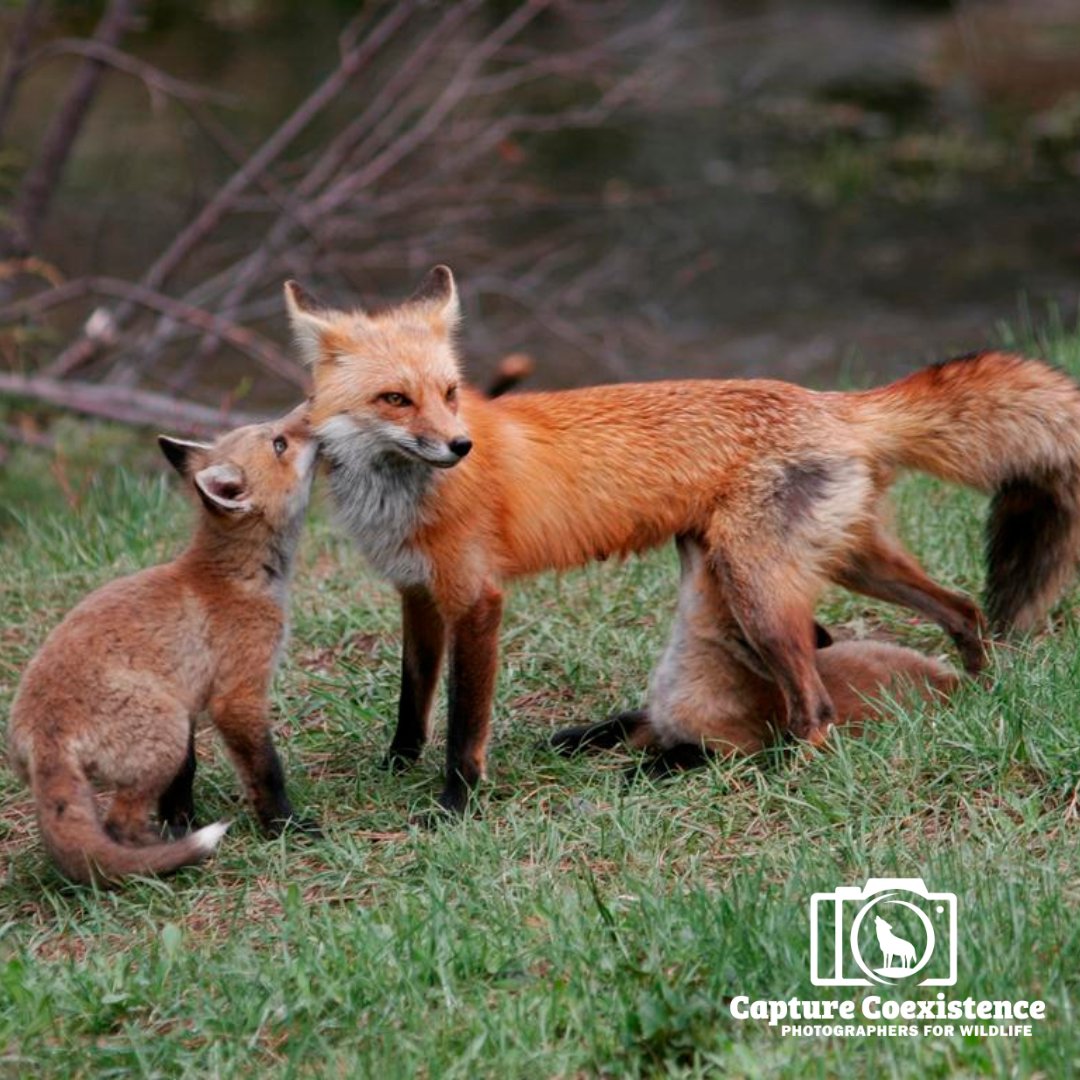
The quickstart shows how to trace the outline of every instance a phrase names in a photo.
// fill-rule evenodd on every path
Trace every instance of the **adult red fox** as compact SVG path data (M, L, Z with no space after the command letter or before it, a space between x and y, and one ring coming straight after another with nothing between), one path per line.
M390 760L409 761L420 755L443 652L450 649L448 769L441 805L459 812L484 771L505 580L644 550L682 533L701 542L745 642L781 688L791 732L816 742L836 716L815 659L813 607L827 581L909 607L940 624L951 635L969 672L984 664L983 620L977 604L932 582L883 524L882 500L898 468L914 468L994 494L987 531L987 608L995 630L1036 626L1073 576L1080 540L1080 389L1064 374L1038 361L992 351L938 364L883 387L859 392L816 392L772 380L667 381L515 395L490 401L463 387L453 337L460 311L453 276L437 266L412 299L378 312L328 310L291 282L285 293L298 346L315 371L311 420L331 469L330 479L344 522L375 569L395 583L402 594L404 637L401 698Z
M785 703L779 687L746 644L715 576L710 572L703 547L695 541L682 536L678 540L681 577L676 614L669 640L650 680L647 708L619 714L605 721L559 730L552 738L553 746L562 753L608 748L621 744L654 751L645 768L653 776L703 763L711 756L752 755L777 742L785 727ZM836 723L852 734L860 734L865 723L881 713L882 695L948 697L959 685L960 677L949 665L899 645L869 640L832 643L826 631L818 627L817 668L836 711Z
M261 823L270 832L278 831L293 816L270 731L268 689L285 633L288 580L315 469L316 448L302 407L278 422L244 427L208 445L160 437L162 451L202 501L201 518L190 546L176 560L109 583L87 597L53 630L24 673L11 713L8 748L16 771L31 785L44 845L65 875L77 881L115 882L128 874L164 874L203 859L214 850L227 826L219 822L167 843L149 823L152 811L178 830L191 825L195 716L205 708L223 737ZM98 817L92 785L116 788L105 822Z

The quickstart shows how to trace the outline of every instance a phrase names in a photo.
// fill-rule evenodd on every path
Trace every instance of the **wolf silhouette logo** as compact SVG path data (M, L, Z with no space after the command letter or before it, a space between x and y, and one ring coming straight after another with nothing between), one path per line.
M883 975L894 969L894 965L907 974L916 960L916 948L909 942L893 933L891 923L879 916L875 916L875 928L877 941L883 955L884 966L880 970Z

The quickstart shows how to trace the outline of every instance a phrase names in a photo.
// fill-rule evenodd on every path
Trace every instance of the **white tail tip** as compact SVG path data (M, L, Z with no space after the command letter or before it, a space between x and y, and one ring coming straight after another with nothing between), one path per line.
M203 852L208 854L214 851L232 822L215 822L198 830L193 834L192 838Z

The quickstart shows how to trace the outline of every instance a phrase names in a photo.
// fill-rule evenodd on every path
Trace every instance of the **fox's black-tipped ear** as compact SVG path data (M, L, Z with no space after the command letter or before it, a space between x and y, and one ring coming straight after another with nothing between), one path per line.
M430 270L417 289L409 299L408 303L425 307L438 314L451 326L455 325L460 317L460 306L454 276L451 270L446 265L439 265Z
M291 312L294 308L298 312L313 314L321 313L327 310L327 306L317 299L310 291L294 280L287 280L284 286L287 300Z
M181 476L190 476L194 463L198 460L200 455L211 449L207 444L178 439L163 435L158 435L158 443L165 457Z
M322 358L322 343L325 333L331 328L333 313L296 281L290 280L284 284L285 301L293 334L303 362L311 367Z

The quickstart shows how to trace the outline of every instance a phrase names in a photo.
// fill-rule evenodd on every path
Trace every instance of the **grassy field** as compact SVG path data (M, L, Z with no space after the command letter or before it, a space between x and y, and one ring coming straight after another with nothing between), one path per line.
M65 885L40 850L27 797L6 770L0 774L0 1074L51 1076L255 1075L425 1077L703 1076L891 1077L1077 1075L1080 1053L1074 1004L1080 976L1080 609L1075 592L1057 614L1053 633L998 653L986 682L966 687L947 709L897 709L871 739L839 741L832 752L713 767L657 785L623 782L629 755L560 761L543 744L552 729L638 703L670 619L676 574L671 552L520 586L509 603L490 767L480 817L425 833L404 824L439 791L443 730L417 767L400 777L379 770L397 694L398 625L393 594L369 575L317 505L297 573L292 644L276 687L277 732L297 806L322 818L327 836L316 843L263 839L236 798L237 782L209 732L200 734L200 817L236 819L217 859L166 882L138 881L113 894ZM959 897L959 979L949 998L1044 998L1048 1016L1031 1038L783 1038L767 1025L733 1020L730 998L860 997L865 991L814 989L808 975L810 895L874 876L916 876ZM49 628L89 589L176 551L190 516L172 482L119 432L71 425L59 433L68 451L50 474L41 455L18 454L5 470L0 541L0 715L5 715L21 669ZM914 478L898 489L898 530L941 582L978 592L982 500ZM940 633L900 612L837 593L822 614L844 636L881 632L936 653L949 651ZM1080 372L1080 340L1059 334L1049 353Z

